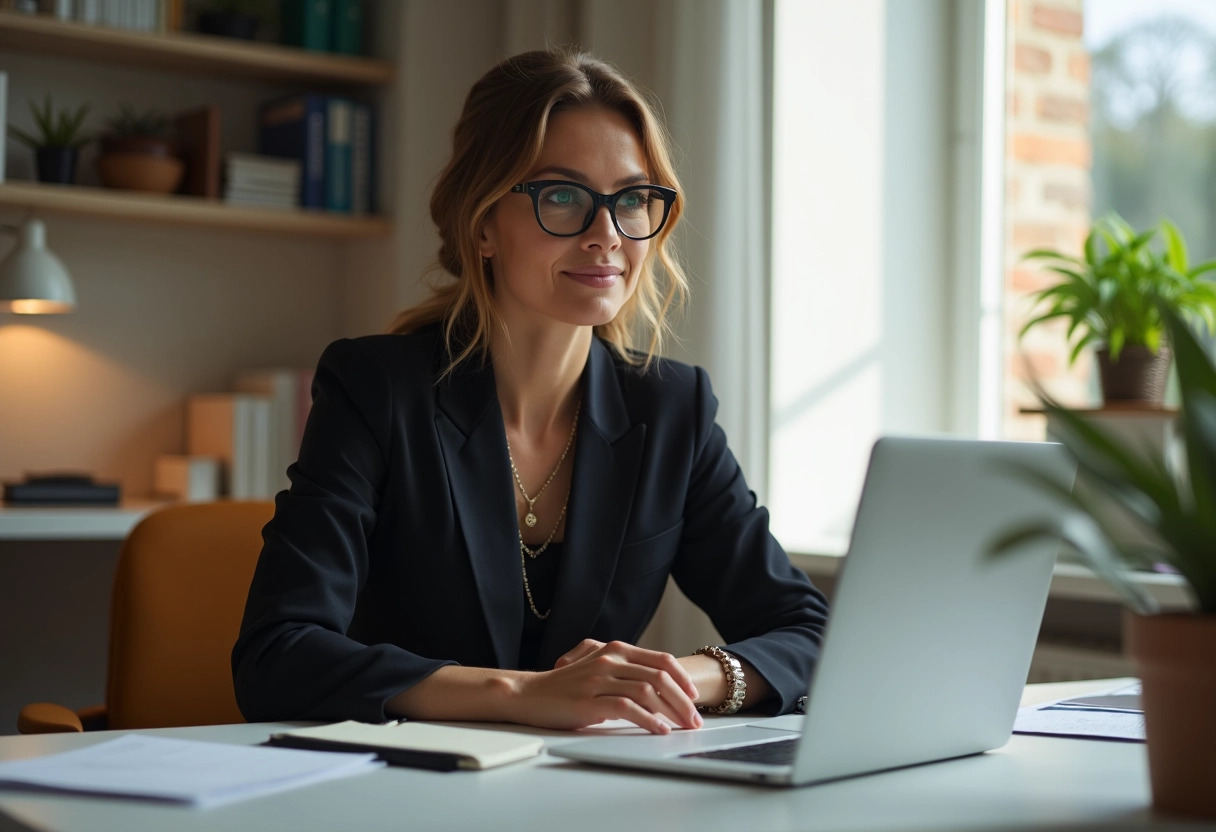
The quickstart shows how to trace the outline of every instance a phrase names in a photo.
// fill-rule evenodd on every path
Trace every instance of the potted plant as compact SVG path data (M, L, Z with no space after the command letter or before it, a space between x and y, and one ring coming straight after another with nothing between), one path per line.
M83 131L83 124L89 110L87 102L74 109L55 109L50 95L47 94L41 107L32 100L27 101L37 131L32 133L11 125L7 128L13 138L34 150L36 159L36 174L38 181L51 183L70 184L74 181L78 149L90 140L90 136Z
M1216 819L1216 401L1216 368L1185 321L1164 302L1157 309L1174 354L1180 390L1179 420L1185 459L1172 462L1165 454L1149 454L1114 437L1085 415L1060 406L1040 391L1046 409L1058 419L1060 440L1078 463L1078 476L1086 477L1093 495L1029 470L1019 472L1076 509L1061 527L1044 523L1010 531L993 545L994 552L1006 551L1029 539L1047 535L1060 538L1118 590L1129 608L1124 617L1125 645L1141 677L1154 805L1161 810ZM1127 569L1161 563L1173 568L1188 585L1195 601L1193 612L1159 614L1151 597L1127 577ZM1137 543L1129 543L1111 528L1105 501L1113 501L1144 535Z
M138 111L129 105L123 104L117 115L107 121L107 130L101 137L101 154L98 160L98 172L102 183L108 187L158 193L171 193L179 186L184 170L184 162L178 157L176 144L171 134L171 124L168 116L155 110Z
M1047 307L1023 327L1020 334L1045 321L1061 318L1069 321L1068 338L1075 339L1068 361L1071 365L1087 346L1096 346L1104 401L1108 404L1119 402L1136 402L1161 406L1170 363L1170 353L1162 342L1163 326L1160 309L1170 309L1191 322L1201 322L1210 329L1216 328L1216 286L1201 277L1216 268L1216 260L1190 266L1184 239L1173 222L1164 219L1158 227L1139 233L1114 213L1095 222L1086 239L1081 258L1050 249L1031 250L1023 259L1046 261L1046 268L1063 279L1033 295L1034 304ZM1159 231L1164 236L1164 250L1155 250L1152 244Z

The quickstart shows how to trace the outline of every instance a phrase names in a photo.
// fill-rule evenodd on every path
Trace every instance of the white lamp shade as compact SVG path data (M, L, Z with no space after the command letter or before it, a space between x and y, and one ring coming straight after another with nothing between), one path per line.
M70 276L60 260L46 248L44 222L31 218L21 226L19 244L0 264L0 309L22 314L41 314L69 312L76 306L76 296Z

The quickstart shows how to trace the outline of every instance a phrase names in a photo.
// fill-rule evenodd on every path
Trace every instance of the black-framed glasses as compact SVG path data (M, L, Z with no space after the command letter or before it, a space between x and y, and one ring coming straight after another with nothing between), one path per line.
M622 236L635 240L645 240L654 236L664 227L677 194L675 189L654 185L635 185L624 188L613 194L601 194L579 183L563 180L538 180L514 185L511 193L525 193L531 196L537 220L543 230L553 236L568 237L580 235L589 228L601 207L607 208L616 229Z

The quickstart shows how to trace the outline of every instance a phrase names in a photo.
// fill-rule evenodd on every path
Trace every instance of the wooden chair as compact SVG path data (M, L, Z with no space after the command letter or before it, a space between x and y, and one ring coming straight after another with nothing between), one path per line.
M272 502L225 501L167 507L140 520L121 547L113 589L106 698L105 704L76 711L52 703L33 703L21 709L17 729L24 734L236 723L244 721L235 701L229 655L236 639L249 586L262 545L261 530L274 513Z

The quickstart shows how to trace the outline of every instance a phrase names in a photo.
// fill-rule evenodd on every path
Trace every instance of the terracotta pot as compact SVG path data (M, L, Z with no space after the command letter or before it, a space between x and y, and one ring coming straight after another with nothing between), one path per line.
M1127 612L1124 617L1125 644L1142 680L1150 773L1154 808L1166 813L1200 817L1216 821L1216 615L1178 614L1142 616Z
M98 159L98 173L102 183L108 187L155 193L173 193L180 183L184 172L184 163L175 157L150 155L139 153L107 153Z
M1138 344L1127 344L1121 349L1117 362L1112 362L1106 348L1097 351L1103 397L1105 402L1140 402L1157 406L1162 404L1171 361L1171 352L1163 345L1155 355L1146 346Z
M177 143L172 139L164 137L148 136L117 136L107 135L101 138L100 144L102 155L106 155L114 153L136 153L162 157L177 156Z

